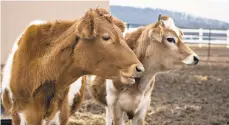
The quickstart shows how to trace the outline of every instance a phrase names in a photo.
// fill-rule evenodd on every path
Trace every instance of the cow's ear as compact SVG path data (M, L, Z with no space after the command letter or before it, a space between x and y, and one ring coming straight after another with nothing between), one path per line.
M137 43L142 33L145 29L145 27L139 27L138 29L132 32L127 33L125 36L125 40L129 47L133 50L135 50L137 47Z
M179 28L177 26L177 28L179 32L179 37L182 37L184 35L183 31Z
M148 34L149 38L152 39L153 39L159 42L162 42L163 37L163 33L164 33L162 26L163 28L163 23L164 23L162 19L161 21L161 13L158 17L158 20L157 21L151 29L149 29Z
M82 18L81 19L79 23L78 28L79 35L81 38L88 39L92 39L96 36L95 29L95 19L94 15L95 17L94 13L95 14L91 8L90 10L86 12L85 16Z
M162 42L164 30L163 32L163 29L161 25L163 24L161 22L157 22L157 24L155 24L155 26L150 29L149 28L148 35L150 39L154 39L159 42Z
M124 22L123 22L120 20L114 17L113 18L113 22L123 33L125 30L125 26Z

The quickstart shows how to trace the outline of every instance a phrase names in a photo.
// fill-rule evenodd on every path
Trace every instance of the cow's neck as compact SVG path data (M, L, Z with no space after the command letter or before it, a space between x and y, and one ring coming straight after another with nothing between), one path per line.
M76 21L75 23L69 24L67 25L72 25L67 28L68 29L65 28L61 35L52 41L51 44L53 43L54 45L50 50L47 55L43 59L43 66L44 70L48 70L51 71L53 77L52 80L57 80L57 88L64 90L69 87L69 85L79 78L80 76L84 75L86 71L79 67L76 67L74 63L73 65L74 59L73 55L76 56L77 52L74 51L74 47L77 42L77 32L76 28L78 24ZM58 25L56 28L58 29ZM56 35L54 34L53 34L54 36Z
M158 43L155 43L152 47L152 45L145 47L139 47L144 49L145 52L142 52L142 55L139 55L139 59L143 65L145 69L144 75L140 78L137 80L138 84L138 89L139 87L140 92L146 92L149 88L153 88L154 83L155 81L155 77L157 73L161 72L166 70L161 61L160 62L161 55L158 53L161 53L157 47L156 49ZM146 43L149 42L148 39L144 39L146 40L141 42L145 44L140 44L145 46L149 44ZM149 51L150 55L146 53L147 52L145 51ZM158 42L156 41L149 41L152 42ZM152 48L147 48L150 47Z
M145 93L147 90L153 88L154 83L155 79L155 77L157 73L162 71L161 68L161 67L157 62L156 64L157 60L153 57L144 57L141 62L142 62L146 70L145 69L144 75L138 80L139 84L138 82L138 88L140 91L141 92Z

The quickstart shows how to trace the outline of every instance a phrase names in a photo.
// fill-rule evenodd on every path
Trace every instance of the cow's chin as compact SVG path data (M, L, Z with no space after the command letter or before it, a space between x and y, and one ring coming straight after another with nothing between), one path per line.
M183 62L181 61L183 60L176 60L178 61L174 61L172 65L170 66L170 70L178 70L182 68L184 68L188 66L190 66L190 64L186 64Z
M117 80L124 84L134 84L135 82L135 77L128 76L124 75L120 72L120 75L119 76L115 76L107 78L108 79Z
M135 82L135 78L129 77L128 77L121 75L121 82L124 84L134 84Z
M124 75L125 73L120 72L120 81L124 84L134 84L135 82L135 77Z
M175 60L177 61L172 61L168 63L164 64L161 64L160 67L160 71L169 71L177 69L184 67L185 64L181 61L179 60Z

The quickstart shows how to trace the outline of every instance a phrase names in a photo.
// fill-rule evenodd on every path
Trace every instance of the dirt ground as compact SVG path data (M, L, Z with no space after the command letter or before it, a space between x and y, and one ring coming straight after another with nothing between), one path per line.
M161 74L156 77L156 84L151 96L151 104L148 111L147 115L145 119L147 125L229 125L229 49L225 49L213 48L211 51L210 63L206 62L207 49L193 49L199 54L203 61L198 66L185 67L175 71L169 73ZM105 125L105 112L104 107L98 104L91 99L87 92L86 98L80 109L70 121L69 125ZM128 121L128 125L132 122Z
M156 81L154 89L151 96L151 104L148 110L147 115L145 119L147 125L229 125L229 49L225 48L212 48L211 53L210 62L207 63L207 49L205 48L198 49L194 48L195 52L200 56L201 60L200 64L196 66L186 67L180 69L169 73L161 74L156 77ZM85 99L81 107L69 121L69 125L105 125L105 112L104 107L98 104L91 99L87 90L86 94ZM128 125L132 122L128 121Z

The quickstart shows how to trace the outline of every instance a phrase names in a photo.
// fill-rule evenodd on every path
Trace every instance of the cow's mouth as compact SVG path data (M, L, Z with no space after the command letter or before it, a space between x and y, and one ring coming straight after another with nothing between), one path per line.
M124 75L121 71L120 75L121 77L121 82L125 84L134 84L135 82L135 78L131 76L128 76Z

